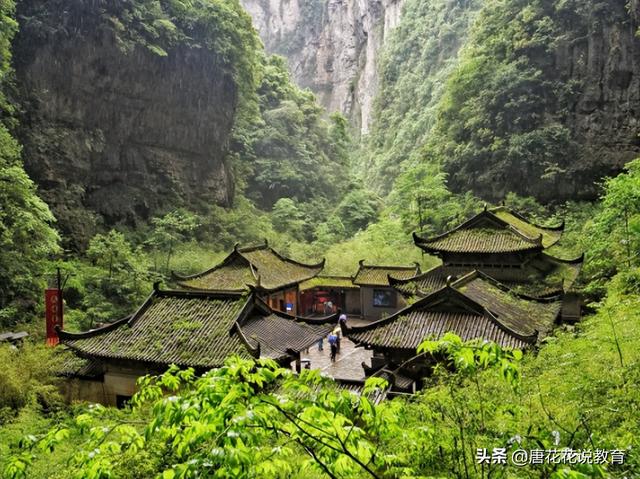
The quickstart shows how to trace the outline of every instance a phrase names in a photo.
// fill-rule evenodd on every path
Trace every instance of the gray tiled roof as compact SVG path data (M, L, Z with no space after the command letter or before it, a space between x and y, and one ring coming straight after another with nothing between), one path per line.
M213 367L221 365L226 357L233 354L250 357L249 351L239 335L232 333L236 320L248 301L246 296L239 294L203 294L183 292L155 291L135 315L130 319L117 322L97 330L77 334L60 332L61 342L84 356L101 358L122 359L159 364L201 367Z
M440 235L429 238L422 238L414 233L415 244L424 250L431 253L506 253L533 250L541 250L555 244L561 236L565 224L555 227L544 227L533 224L518 214L504 207L498 207L490 209L486 209L455 228Z
M269 290L274 290L312 278L319 274L324 267L324 260L316 264L304 264L283 256L271 248L265 243L264 245L242 248L236 247L233 252L218 265L206 271L191 276L179 277L179 285L190 289L227 291L248 290L248 285L257 286Z
M401 349L414 351L420 343L428 337L438 339L447 332L453 332L465 340L478 339L492 341L504 347L524 349L535 343L540 335L546 334L552 327L560 311L560 302L558 297L542 299L523 296L515 293L503 285L477 271L467 275L388 317L364 326L349 328L347 337L358 344L381 349Z
M448 332L453 332L464 340L483 339L495 342L501 346L521 349L527 346L526 342L501 328L494 322L488 318L481 315L466 312L441 312L417 309L406 313L377 327L348 334L349 339L359 344L388 349L407 349L415 351L422 341L429 337L439 338Z
M335 326L335 321L314 324L275 312L267 315L258 314L250 316L241 326L246 338L255 346L260 345L260 355L276 359L286 356L288 351L299 352L307 348L326 336Z
M245 357L266 357L281 359L299 352L325 336L335 327L337 319L334 315L324 319L310 319L291 316L271 310L266 304L252 295L228 292L184 291L155 291L138 311L132 316L98 329L82 333L59 332L61 342L83 357L89 359L118 359L162 365L176 364L182 366L208 368L220 366L228 356L235 354Z
M444 270L444 268L440 265L424 273L404 279L397 279L394 277L390 277L390 285L406 297L417 296L422 297L432 293L440 289L446 285L446 279L447 275Z
M363 261L360 261L358 270L353 280L353 284L359 285L378 286L389 286L389 276L399 279L403 279L412 277L419 273L420 269L418 265L408 266L389 266L365 265Z

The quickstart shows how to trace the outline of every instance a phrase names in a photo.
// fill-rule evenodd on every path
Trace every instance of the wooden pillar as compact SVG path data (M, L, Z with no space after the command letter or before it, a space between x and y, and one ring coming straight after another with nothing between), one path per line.
M300 352L298 352L295 361L295 368L297 373L300 373L301 371L301 359Z
M296 284L296 300L295 302L293 314L295 315L299 315L298 311L300 311L300 295L299 284Z

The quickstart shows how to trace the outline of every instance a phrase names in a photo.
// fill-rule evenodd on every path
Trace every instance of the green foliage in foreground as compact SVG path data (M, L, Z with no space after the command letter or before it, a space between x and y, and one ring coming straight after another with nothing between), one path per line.
M401 451L392 449L393 440L404 432L400 427L401 413L407 405L401 401L389 401L376 405L369 399L386 386L386 381L376 377L367 381L363 397L335 389L333 382L314 371L304 370L299 376L279 367L271 360L243 360L233 356L223 367L196 378L192 370L181 371L174 367L158 378L144 377L139 382L140 390L132 400L132 410L116 418L109 409L94 406L41 435L27 435L21 442L19 452L4 463L4 476L12 478L26 477L32 460L49 457L59 444L71 441L82 443L77 451L69 457L69 468L64 473L84 478L157 476L163 478L186 477L370 477L374 478L393 477L413 471L404 461ZM492 370L512 387L517 383L519 352L504 351L492 344L462 343L458 337L449 334L441 343L426 342L423 349L446 356L460 375L468 376L482 370Z
M45 423L28 413L0 430L0 451L6 454L0 465L6 477L159 477L404 477L541 478L635 477L640 471L640 424L637 420L640 380L640 296L624 293L619 277L612 283L608 300L576 329L567 329L545 340L537 356L503 350L492 344L464 343L451 334L436 342L428 340L421 347L422 354L440 361L423 392L409 400L398 398L374 405L368 396L360 397L333 388L331 381L307 370L298 377L268 361L229 360L225 366L196 379L191 371L171 370L157 378L145 378L130 410L121 411L95 406L76 408L66 419L54 414ZM621 450L626 456L625 465L574 466L546 464L537 466L481 465L476 462L476 449L505 448L508 456L516 449L561 449L567 447L577 450ZM370 388L384 386L380 380L372 381Z

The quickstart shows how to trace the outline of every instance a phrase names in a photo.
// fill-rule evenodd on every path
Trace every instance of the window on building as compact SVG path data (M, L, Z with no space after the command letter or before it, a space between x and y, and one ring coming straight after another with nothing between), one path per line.
M375 307L396 308L396 296L395 291L387 289L373 289L373 306Z

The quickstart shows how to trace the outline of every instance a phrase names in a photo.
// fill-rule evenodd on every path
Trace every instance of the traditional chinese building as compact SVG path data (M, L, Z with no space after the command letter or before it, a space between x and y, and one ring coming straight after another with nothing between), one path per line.
M465 340L477 339L491 341L508 348L526 349L535 345L539 339L547 335L558 321L561 307L561 295L538 298L515 292L503 284L479 271L474 271L453 282L449 281L405 308L388 317L363 326L345 328L345 335L356 344L374 351L371 367L365 366L368 375L384 368L403 378L408 377L418 381L428 374L430 365L424 361L414 361L417 347L426 338L438 339L448 332L453 332Z
M504 207L498 207L484 210L456 228L435 237L423 238L414 233L414 243L424 251L441 259L443 264L416 277L401 279L391 278L389 283L406 297L422 297L442 287L448 276L459 277L475 270L481 271L517 292L538 297L561 295L563 299L563 320L576 321L580 319L580 304L578 296L573 292L573 286L581 269L584 258L566 259L557 258L545 251L560 240L565 224L554 227L542 227L529 222L520 215Z
M299 314L299 284L317 276L324 267L324 260L316 264L304 264L281 255L269 246L266 240L263 245L240 248L237 244L233 250L220 264L206 271L190 276L183 276L173 273L179 287L194 290L245 292L251 288L255 290L256 294L267 302L271 308L293 314Z
M573 287L582 266L583 256L569 260L556 257L545 251L560 240L564 226L546 227L536 225L504 207L484 210L456 228L437 236L424 238L414 234L414 243L424 251L441 259L442 264L426 272L403 278L390 272L388 282L411 305L385 318L365 326L346 328L345 333L350 340L374 352L371 366L364 365L367 375L383 373L399 379L399 391L413 390L416 386L407 384L407 377L417 381L429 373L430 366L423 356L416 356L416 347L427 337L438 339L447 332L453 332L464 340L477 339L492 341L504 347L526 349L535 345L539 339L547 335L560 320L574 322L580 319L580 300Z
M226 358L233 355L249 358L272 358L287 368L293 364L300 368L301 352L327 335L337 322L335 316L322 320L303 319L273 310L253 293L240 292L184 291L165 291L155 290L133 315L101 328L82 333L59 332L60 343L71 349L78 359L67 370L70 379L66 384L66 394L69 400L84 400L111 405L120 405L134 394L137 377L149 374L159 374L172 364L184 367L193 367L199 372L221 366Z
M420 274L420 267L417 263L412 266L391 266L365 265L364 260L360 260L358 270L353 278L352 283L360 287L360 308L361 314L364 319L376 320L394 313L406 305L405 301L390 284L390 277L398 279L408 279Z

